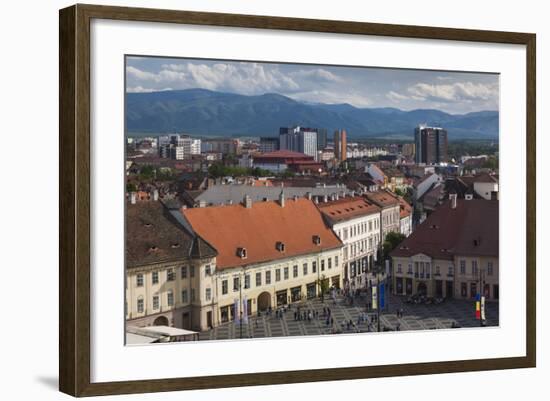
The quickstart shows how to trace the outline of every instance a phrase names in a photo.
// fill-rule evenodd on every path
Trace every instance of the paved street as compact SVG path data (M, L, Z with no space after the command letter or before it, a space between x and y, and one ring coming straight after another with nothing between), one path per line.
M271 315L263 314L259 317L255 316L250 317L249 324L242 324L242 338L249 338L313 335L340 333L372 332L377 330L377 325L373 320L376 313L372 312L367 313L368 321L359 321L360 314L365 315L365 299L356 298L355 305L347 305L343 297L338 297L335 305L332 300L326 299L324 303L317 299L294 303L279 319L274 310ZM461 327L479 327L479 321L475 319L475 305L474 300L447 300L440 305L407 304L404 297L391 295L388 300L387 310L381 313L381 330L396 330L397 326L401 331L412 330L439 329L451 328L453 322ZM201 332L200 340L215 340L240 338L240 325L230 322L208 331ZM498 326L498 303L486 303L486 326ZM301 313L311 311L319 316L310 320L295 320L294 314L299 306ZM335 326L327 325L323 312L324 307L330 307ZM396 309L403 309L403 317L397 318ZM343 321L349 322L351 320L353 325L342 324Z

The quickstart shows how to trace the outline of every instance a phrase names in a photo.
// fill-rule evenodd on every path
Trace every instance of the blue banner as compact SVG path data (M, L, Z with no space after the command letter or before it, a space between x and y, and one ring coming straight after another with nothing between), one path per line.
M380 287L379 293L380 299L380 307L382 310L385 306L385 286L383 283Z

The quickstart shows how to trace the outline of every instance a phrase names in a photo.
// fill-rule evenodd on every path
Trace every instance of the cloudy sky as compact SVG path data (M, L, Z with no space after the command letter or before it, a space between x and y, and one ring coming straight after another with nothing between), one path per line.
M454 114L485 110L498 110L499 92L498 75L492 74L415 70L292 64L240 62L213 60L162 58L145 57L126 57L127 92L146 92L166 90L197 88L248 95L258 95L266 93L277 93L297 100L316 103L348 103L357 107L394 107L404 110L433 108Z

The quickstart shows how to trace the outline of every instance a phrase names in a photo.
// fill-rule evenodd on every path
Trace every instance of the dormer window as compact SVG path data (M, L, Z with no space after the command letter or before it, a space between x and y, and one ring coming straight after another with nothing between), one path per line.
M283 242L279 241L276 244L276 249L280 252L285 252L285 244Z
M152 245L149 249L150 252L156 252L158 249L158 247L154 245Z
M238 247L240 248L237 248L237 256L241 258L242 259L246 259L247 257L247 252L246 248L242 247Z
M321 237L318 235L314 235L313 238L313 243L318 246L321 244Z

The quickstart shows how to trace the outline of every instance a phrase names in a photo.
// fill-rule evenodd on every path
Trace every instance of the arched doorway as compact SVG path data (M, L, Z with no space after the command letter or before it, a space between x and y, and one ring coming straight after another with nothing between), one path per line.
M417 287L417 291L418 295L427 295L427 287L425 283L424 282L420 282Z
M271 305L271 295L267 292L262 292L258 297L257 303L259 312L260 311L264 311L268 309Z
M153 323L154 326L169 326L169 322L167 318L164 316L160 316L156 318Z

